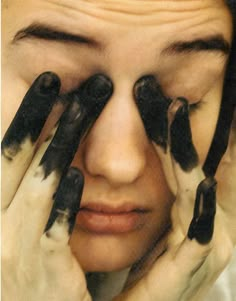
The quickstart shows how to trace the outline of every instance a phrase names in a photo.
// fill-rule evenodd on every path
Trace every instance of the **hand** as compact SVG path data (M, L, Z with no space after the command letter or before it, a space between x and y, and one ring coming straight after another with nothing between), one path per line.
M216 176L218 183L218 189L216 180L211 177L206 177L200 165L196 151L192 141L189 119L189 108L186 100L180 98L170 103L166 98L161 111L164 116L155 117L163 124L157 140L151 130L149 134L156 143L155 146L162 161L166 176L176 196L172 211L172 228L168 238L165 252L153 261L151 267L148 261L138 267L146 271L146 264L149 268L148 272L134 282L127 286L125 291L113 300L158 301L190 301L202 300L209 288L229 262L236 240L235 230L236 224L235 215L236 217L235 201L236 189L233 183L236 176L236 116L234 112L234 120L232 124L228 148L218 168ZM147 120L152 120L143 115L143 119L146 129L153 128L147 124ZM146 97L155 95L154 91L152 94L143 93ZM166 129L163 125L166 119ZM156 89L151 82L152 89ZM152 111L153 115L158 112Z
M56 130L52 136L41 144L36 152L37 142L45 122L54 104L59 98L60 80L54 73L46 72L38 77L27 92L18 111L2 141L2 186L3 190L2 197L2 301L40 301L44 300L71 301L84 301L91 300L87 287L83 271L72 253L68 243L75 221L83 188L83 176L77 168L69 167L80 142L84 135L92 125L105 105L112 92L112 87L110 81L102 75L96 75L87 80L80 88L64 96L69 104L62 115Z

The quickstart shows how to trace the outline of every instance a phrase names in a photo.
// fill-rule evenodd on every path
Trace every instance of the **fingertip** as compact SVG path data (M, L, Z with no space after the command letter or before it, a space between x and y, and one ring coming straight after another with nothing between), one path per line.
M37 79L35 80L36 84L36 88L40 94L58 94L60 89L61 83L59 76L57 74L50 71L48 71L39 75Z
M142 77L135 83L133 91L134 95L134 96L136 99L137 100L144 99L142 100L150 101L150 93L151 95L153 91L157 90L157 83L154 76L152 75L147 75Z
M78 186L78 188L81 188L82 189L84 185L84 178L83 174L78 168L74 167L70 167L67 172L66 175L67 179L71 182Z
M81 94L82 94L82 98L93 100L102 100L100 99L108 100L112 94L113 92L113 84L111 80L106 75L102 74L95 74L85 81L80 88Z
M194 215L189 227L188 234L188 238L191 240L196 239L198 243L203 245L209 243L212 239L214 232L214 224L216 209L216 188L217 184L216 180L212 177L207 177L198 185L195 203L194 211Z

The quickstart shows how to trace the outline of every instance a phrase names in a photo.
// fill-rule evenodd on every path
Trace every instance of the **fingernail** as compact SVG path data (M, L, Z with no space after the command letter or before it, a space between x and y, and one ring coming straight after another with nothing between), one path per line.
M60 87L60 80L58 76L55 73L51 72L43 72L37 79L37 87L40 94L46 94L44 95L51 94L58 94Z
M102 74L96 74L88 79L81 87L80 89L82 98L84 97L87 99L92 99L90 98L97 100L103 99L107 100L112 94L113 90L113 86L111 81L109 78Z
M193 218L190 225L188 232L188 238L192 240L192 239L196 239L200 244L205 244L209 243L212 238L214 230L214 221L216 210L216 188L217 184L215 179L211 177L208 177L201 182L198 186L196 196L194 211Z
M158 86L155 77L152 75L147 75L142 77L135 83L134 90L134 96L135 98L140 100L147 101L147 102L155 96L158 91L157 92Z

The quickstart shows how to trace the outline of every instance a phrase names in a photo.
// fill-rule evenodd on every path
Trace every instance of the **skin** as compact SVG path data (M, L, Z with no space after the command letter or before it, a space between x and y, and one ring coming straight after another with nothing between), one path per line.
M223 1L208 0L204 1L149 1L148 5L143 1L80 1L76 0L34 1L13 1L3 2L3 23L5 29L3 35L3 102L2 115L3 133L7 129L24 95L37 75L45 71L53 71L60 76L62 85L60 93L66 93L80 86L83 81L96 73L106 74L113 81L114 91L108 103L76 153L73 164L83 172L85 179L85 185L81 205L91 202L101 202L115 207L125 202L134 203L150 209L146 223L138 230L120 235L95 235L82 230L78 219L70 241L72 251L85 271L110 271L122 269L131 265L142 257L167 228L173 197L165 179L160 160L153 145L148 137L133 96L133 87L142 76L151 74L158 80L166 97L175 98L180 96L186 98L190 105L201 101L197 110L192 112L190 118L193 140L201 162L203 164L212 139L218 115L227 56L217 52L192 52L181 54L163 52L167 45L175 41L204 37L209 33L221 33L230 44L231 36L231 20L230 15ZM66 43L27 38L11 43L16 32L32 23L39 22L49 25L53 25L65 31L95 39L98 46L74 43ZM50 118L56 120L59 113L55 110ZM50 123L44 131L45 137L50 131Z

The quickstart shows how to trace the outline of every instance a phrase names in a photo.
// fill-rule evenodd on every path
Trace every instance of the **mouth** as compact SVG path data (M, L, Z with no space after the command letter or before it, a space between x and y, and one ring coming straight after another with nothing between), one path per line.
M81 207L78 215L77 216L76 224L84 231L89 232L96 234L119 234L126 233L140 229L146 223L148 212L149 214L150 210L145 208L141 208L133 205L126 204L115 208L110 206L99 204L89 204Z

